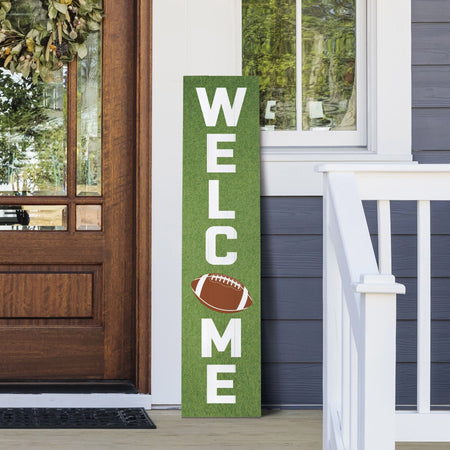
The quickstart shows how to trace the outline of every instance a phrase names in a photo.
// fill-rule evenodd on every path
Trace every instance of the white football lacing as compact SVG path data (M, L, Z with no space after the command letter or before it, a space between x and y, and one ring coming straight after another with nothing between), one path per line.
M221 282L225 284L229 285L237 289L241 289L242 287L240 283L236 280L230 277L224 275L216 274L212 274L211 276L211 280Z

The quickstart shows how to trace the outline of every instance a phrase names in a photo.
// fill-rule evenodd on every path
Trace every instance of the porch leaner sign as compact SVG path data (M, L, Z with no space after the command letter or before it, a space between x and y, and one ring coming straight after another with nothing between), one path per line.
M260 382L260 168L259 145L259 92L258 79L254 77L195 77L184 77L184 132L183 187L182 368L182 415L186 417L238 417L261 416Z

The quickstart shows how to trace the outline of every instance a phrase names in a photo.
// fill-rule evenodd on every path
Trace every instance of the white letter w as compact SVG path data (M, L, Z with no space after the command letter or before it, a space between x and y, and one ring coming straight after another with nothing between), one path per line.
M205 88L196 88L197 93L206 126L211 127L217 126L216 125L221 106L224 113L226 123L228 127L233 127L237 126L241 110L246 92L246 88L238 88L234 100L233 107L231 105L227 90L226 88L217 88L213 99L212 106L210 106Z

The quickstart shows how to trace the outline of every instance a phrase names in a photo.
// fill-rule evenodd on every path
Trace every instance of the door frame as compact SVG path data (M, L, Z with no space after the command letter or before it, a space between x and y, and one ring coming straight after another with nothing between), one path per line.
M136 57L136 207L135 212L136 240L135 263L136 357L136 366L135 385L140 394L151 394L151 248L151 182L152 102L152 0L136 0L136 42L137 46Z
M136 44L135 63L135 113L136 117L135 140L135 286L135 376L134 383L139 394L151 394L151 225L151 192L152 102L152 0L135 0L135 40ZM150 396L146 395L118 394L23 394L1 393L0 398L5 407L85 407L89 405L100 407L151 407Z

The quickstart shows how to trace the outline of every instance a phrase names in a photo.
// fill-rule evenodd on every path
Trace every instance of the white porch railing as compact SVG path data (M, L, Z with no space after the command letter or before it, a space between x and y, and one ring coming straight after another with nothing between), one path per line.
M324 417L323 450L395 450L395 441L434 442L442 441L450 442L450 412L430 411L431 333L431 285L430 200L450 200L450 165L380 164L329 164L319 166L319 171L324 173L324 377L323 385ZM391 245L390 200L417 200L417 307L417 411L395 411L396 331L396 295L406 292L404 286L396 283L391 271ZM375 257L361 200L378 200L378 265Z

